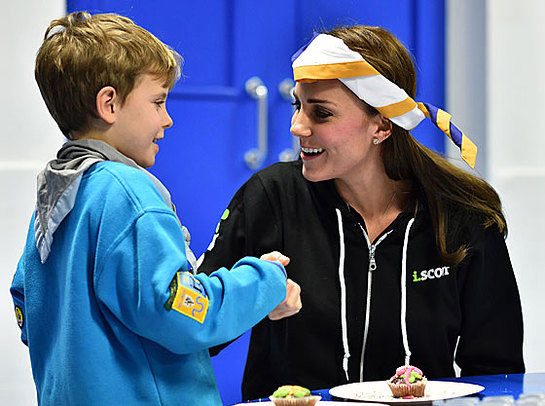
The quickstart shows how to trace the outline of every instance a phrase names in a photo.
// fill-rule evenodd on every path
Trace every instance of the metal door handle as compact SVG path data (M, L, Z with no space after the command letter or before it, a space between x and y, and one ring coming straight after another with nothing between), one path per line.
M244 158L247 165L250 169L254 170L260 167L263 163L266 157L268 148L268 90L259 77L252 77L246 81L245 86L246 92L253 98L257 100L257 147L250 150L245 153Z
M295 101L293 93L295 86L294 82L289 77L281 81L278 87L279 92L284 99L291 102ZM292 147L284 149L279 155L279 161L286 162L291 161L296 159L299 145L298 137L292 136Z

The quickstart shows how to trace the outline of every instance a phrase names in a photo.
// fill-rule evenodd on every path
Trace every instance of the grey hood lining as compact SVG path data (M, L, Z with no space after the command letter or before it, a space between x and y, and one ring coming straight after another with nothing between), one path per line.
M34 228L36 245L40 255L41 262L45 263L50 252L53 241L53 235L63 220L73 208L83 173L96 162L107 161L119 162L143 171L150 179L161 195L166 204L175 211L170 194L166 188L153 174L141 167L134 161L104 142L93 138L66 142L57 154L57 158L49 162L43 171L39 173L37 180L37 197ZM196 269L196 262L195 257L189 248L190 235L187 229L182 226L185 242L185 249L188 260L194 269Z

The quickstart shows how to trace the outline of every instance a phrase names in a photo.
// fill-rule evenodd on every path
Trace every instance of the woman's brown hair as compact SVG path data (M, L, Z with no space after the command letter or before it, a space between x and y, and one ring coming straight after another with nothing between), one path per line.
M423 197L429 209L439 255L442 260L449 264L457 264L465 258L469 249L466 245L450 248L448 234L463 229L458 216L453 215L461 210L468 215L463 216L466 220L478 218L486 227L496 226L506 237L507 227L499 196L487 182L455 166L439 155L416 141L408 131L392 123L392 135L382 143L382 157L387 175L393 180L412 181L414 193ZM381 27L363 26L333 28L328 34L342 39L349 48L361 54L380 73L403 89L414 99L416 91L416 74L414 64L408 51L394 35ZM367 105L370 114L380 114L373 107Z

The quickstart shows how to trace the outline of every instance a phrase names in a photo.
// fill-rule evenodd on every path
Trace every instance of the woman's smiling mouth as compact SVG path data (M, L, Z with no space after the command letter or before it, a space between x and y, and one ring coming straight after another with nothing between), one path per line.
M324 149L322 148L309 148L301 147L302 152L305 157L313 157L319 155L324 152Z

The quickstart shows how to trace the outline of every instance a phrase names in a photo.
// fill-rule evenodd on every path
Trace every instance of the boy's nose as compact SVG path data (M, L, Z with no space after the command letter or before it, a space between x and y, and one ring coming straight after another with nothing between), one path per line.
M165 111L165 122L163 126L165 129L171 127L173 125L173 121L171 117L168 112Z

